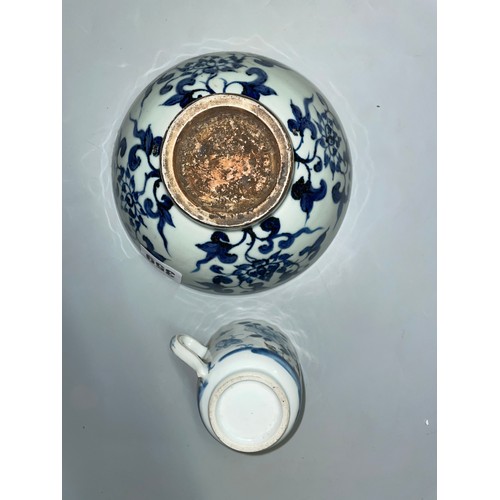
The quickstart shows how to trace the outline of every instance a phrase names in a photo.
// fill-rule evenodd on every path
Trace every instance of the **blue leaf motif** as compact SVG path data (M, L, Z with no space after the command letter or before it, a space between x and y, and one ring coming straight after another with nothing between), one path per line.
M345 186L342 190L341 182L337 182L332 189L332 198L334 203L338 205L337 216L339 219L347 202L349 197L345 190Z
M260 225L263 231L270 233L265 239L265 243L258 247L259 251L264 254L270 253L274 248L274 240L275 236L279 233L281 226L279 219L275 217L270 217L263 221Z
M180 103L183 98L183 95L179 94L175 94L175 95L171 97L166 101L162 104L165 106L172 106L177 104Z
M271 88L263 84L267 81L268 76L267 76L266 72L259 68L254 67L247 69L246 74L250 76L255 75L257 76L253 81L249 82L240 81L231 83L238 83L243 87L242 95L258 100L261 95L267 96L272 95L277 95L275 91Z
M157 220L157 227L162 238L165 249L168 255L167 240L163 232L166 225L175 227L170 211L173 206L172 200L164 193L160 189L161 184L159 171L152 162L152 158L159 156L162 140L162 136L154 136L150 125L144 130L139 128L137 119L129 118L133 123L133 136L139 139L139 144L133 144L128 153L128 160L125 167L118 166L119 175L117 179L122 207L129 215L129 224L137 236L141 227L146 227L143 216ZM145 174L141 190L136 186L136 177L133 173L142 163L144 159L149 169ZM153 197L141 200L142 196L146 193L148 184L153 179ZM121 157L125 156L127 145L126 140L121 140L119 152ZM152 246L151 240L147 245Z
M169 210L174 206L172 200L165 194L158 198L158 190L162 185L160 179L156 179L153 188L153 192L156 203L157 210L155 212L153 201L149 198L146 199L144 203L144 209L147 215L152 219L158 219L158 223L157 227L162 239L166 251L169 253L168 248L168 244L164 234L165 225L169 225L175 227Z
M196 267L193 272L199 271L201 265L207 263L216 258L221 262L227 264L232 264L237 260L238 256L230 253L234 245L230 244L228 236L224 232L216 231L211 235L211 241L201 244L195 244L199 249L206 253L206 257L196 263Z
M290 106L292 117L288 119L287 124L293 135L300 136L300 142L294 144L294 158L298 169L305 170L304 174L292 187L292 198L299 201L301 210L306 213L306 220L308 220L315 203L325 198L329 188L325 179L316 175L326 168L330 168L334 182L340 173L348 181L350 162L343 157L348 157L348 150L341 151L343 138L340 126L334 114L323 97L318 93L303 100L302 108L291 101ZM339 185L332 189L332 200L336 203L344 204L340 199ZM313 143L304 139L305 131L309 131ZM337 213L341 213L341 207ZM345 199L349 198L347 193Z
M228 293L232 293L232 290L228 288L225 288L225 285L228 285L233 283L233 281L230 277L222 275L218 275L213 278L213 283L215 286L209 288L211 288Z
M173 87L170 82L174 79L175 75L175 73L170 73L168 74L163 76L159 78L156 82L158 84L164 84L159 91L160 95L162 95L166 94L171 91Z
M313 245L307 247L303 249L300 253L301 256L306 256L310 262L318 253L320 250L321 246L324 241L326 237L327 231L326 231L320 235L316 240Z
M137 152L143 150L141 145L135 145L130 149L128 159L128 164L130 168L131 171L134 171L140 166L141 162L141 158L137 156Z
M125 137L124 137L120 140L119 147L119 151L120 157L123 157L124 156L127 148L127 142Z
M341 184L339 183L341 182L338 182L333 186L332 191L332 198L334 203L337 204L342 201L344 194L340 189Z
M270 233L270 236L273 236L279 233L281 226L281 224L279 218L275 217L269 217L260 224L260 227L265 231Z
M147 250L159 260L162 262L166 261L165 257L164 257L157 252L156 251L152 242L144 235L143 234L142 238L146 245Z
M313 204L318 201L323 199L326 195L327 191L327 186L325 181L321 179L319 188L314 188L310 180L306 181L301 177L292 187L292 198L296 200L300 200L301 209L306 213L308 218L313 208Z
M262 66L270 68L273 67L277 67L288 70L289 68L286 67L276 61L269 60L264 58L253 58L254 62Z
M162 140L161 136L154 137L150 125L144 130L139 129L137 121L131 118L131 120L134 124L133 136L140 140L140 143L135 145L130 149L128 157L128 164L131 171L135 171L141 164L141 158L136 154L140 151L144 151L149 163L149 156L158 156L161 146Z
M213 233L210 241L196 246L206 253L206 257L197 262L195 272L201 269L202 265L216 258L223 263L236 262L236 255L229 251L244 244L247 248L243 256L245 261L237 265L228 273L223 266L216 264L210 265L210 269L215 275L210 283L200 282L203 286L218 291L231 291L231 287L239 287L246 291L255 291L263 287L265 282L271 281L275 275L279 276L278 281L283 282L295 275L300 269L299 263L292 260L293 255L283 252L283 249L290 247L301 234L311 234L321 229L320 227L313 229L304 226L295 233L281 232L281 224L278 217L269 217L260 224L260 229L268 234L264 236L258 236L252 227L243 230L243 238L235 244L231 244L226 234L221 232ZM252 251L256 245L259 251L256 256L252 256ZM277 242L278 250L271 254Z
M183 79L178 82L175 88L175 94L163 103L164 106L172 106L178 104L183 108L195 100L194 94L201 91L207 91L207 88L203 89L199 89L197 88L189 90L185 89L185 87L194 85L196 82L196 78L192 77L188 77Z
M148 216L152 218L158 218L162 223L161 229L163 229L164 224L167 224L175 228L170 212L171 207L172 208L173 204L172 200L166 195L163 195L159 198L155 197L157 202L156 205L158 209L157 212L153 210L154 205L151 199L147 198L144 203L144 208ZM156 191L159 185L158 180L155 184L154 189Z
M215 273L218 274L223 272L223 267L219 265L215 265L215 264L211 266L210 265L210 270Z

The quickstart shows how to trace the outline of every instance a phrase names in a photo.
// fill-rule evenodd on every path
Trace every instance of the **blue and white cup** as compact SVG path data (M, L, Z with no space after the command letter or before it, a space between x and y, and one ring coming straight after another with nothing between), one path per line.
M297 426L303 407L304 389L302 373L296 350L288 338L273 325L262 321L243 320L234 322L219 329L211 338L206 346L187 335L176 335L170 343L174 353L196 371L198 378L198 406L202 420L210 433L228 447L241 452L252 453L259 452L273 448L284 441Z

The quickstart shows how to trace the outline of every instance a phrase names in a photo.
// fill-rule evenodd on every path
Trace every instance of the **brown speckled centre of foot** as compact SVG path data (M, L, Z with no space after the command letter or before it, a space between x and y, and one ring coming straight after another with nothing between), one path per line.
M197 100L178 115L167 131L162 148L162 176L173 199L181 209L193 218L203 223L220 227L242 227L252 224L268 215L282 200L289 186L292 172L293 152L288 136L281 124L269 111L256 101L240 96L228 94L219 94Z

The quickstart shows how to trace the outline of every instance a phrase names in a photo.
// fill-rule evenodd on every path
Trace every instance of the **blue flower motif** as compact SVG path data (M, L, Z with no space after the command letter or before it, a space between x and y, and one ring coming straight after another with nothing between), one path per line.
M122 207L129 216L128 224L136 236L142 227L147 227L143 218L157 219L157 227L160 234L167 254L169 253L167 239L164 233L165 225L175 227L170 211L173 206L172 201L162 186L159 170L151 159L159 157L162 140L162 136L154 136L150 124L144 131L138 127L138 119L129 118L133 124L133 136L140 141L131 147L128 153L128 160L124 166L117 165L118 174L116 188L119 195ZM145 174L142 189L136 187L136 179L133 173L141 164L143 158L145 158L149 169ZM124 158L127 150L127 142L123 137L118 146L119 157ZM152 241L143 238L149 251L159 259L160 254L155 250ZM152 182L153 199L147 197L141 200L151 182ZM164 257L159 260L165 261Z
M349 173L349 163L347 148L341 155L341 146L343 141L340 126L324 98L319 93L309 98L303 98L303 110L291 101L290 106L294 118L289 119L287 123L289 129L293 134L301 137L300 142L294 147L295 162L298 168L305 170L305 175L301 176L293 185L291 194L293 199L299 201L301 210L306 213L306 220L308 220L315 203L325 198L329 189L325 180L321 178L318 185L314 182L315 173L319 173L325 168L330 168L333 179L337 172L344 176ZM332 189L332 197L335 203L341 203L339 214L348 198L348 193L340 192L340 184ZM313 146L306 146L304 135L306 130L310 131ZM319 112L313 103L316 96L322 108ZM312 117L311 110L314 110L316 118Z
M291 255L280 251L275 253L268 258L264 259L254 259L250 260L245 264L237 265L234 275L238 278L240 284L245 282L251 285L257 280L268 282L272 279L275 273L282 274L289 273L291 269L298 270L298 265L290 260Z
M184 74L193 74L197 75L205 73L213 75L222 72L233 72L243 66L243 62L247 56L243 55L232 54L227 57L222 57L218 55L211 55L203 56L178 67L179 71Z
M121 207L128 215L128 225L135 235L142 226L147 227L143 218L146 214L139 200L140 193L136 190L135 179L128 169L126 171L123 167L119 167L117 180L120 189L119 196Z
M244 263L236 265L230 272L226 272L223 266L218 264L212 264L210 269L215 275L210 283L198 283L211 289L231 293L231 288L236 287L255 291L263 286L277 275L279 283L286 281L299 271L300 264L292 260L292 255L282 251L291 246L301 235L314 233L322 228L311 229L306 226L294 233L281 232L281 225L279 219L275 217L269 217L260 224L260 229L268 234L264 236L258 236L253 228L243 229L243 237L235 243L231 243L227 234L220 231L213 232L210 242L195 245L206 253L205 258L198 260L194 272L200 271L202 265L217 259L221 264L234 264L238 258L237 254L232 252L238 247L246 245L246 250L244 254ZM252 256L252 251L256 246L258 250L258 256ZM271 254L269 258L261 256ZM278 250L271 253L277 246Z
M159 94L169 94L174 89L174 93L163 102L164 107L178 105L183 109L197 99L204 96L213 94L217 91L210 84L218 76L223 84L223 92L229 92L228 88L233 85L240 85L242 95L258 100L262 96L276 95L276 91L267 85L268 74L263 69L255 66L247 66L247 56L233 54L227 57L222 57L218 55L209 55L187 63L176 68L178 71L157 79L156 84L163 84ZM235 80L228 81L220 74L234 72L243 67L247 67L246 74L255 78L251 81ZM260 64L260 59L254 59L255 63ZM209 75L204 81L202 75Z
M332 113L328 109L323 112L318 114L318 118L317 125L321 135L319 143L324 150L323 162L325 167L330 167L333 174L339 169L339 164L342 160L339 154L339 150L342 140L342 139L339 133L339 127Z

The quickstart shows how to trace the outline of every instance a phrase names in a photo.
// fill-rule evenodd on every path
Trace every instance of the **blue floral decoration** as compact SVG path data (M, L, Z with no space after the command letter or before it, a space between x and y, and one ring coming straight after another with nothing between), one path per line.
M255 290L271 280L275 275L279 276L278 282L285 282L299 271L301 262L294 261L291 254L284 251L292 245L302 234L313 234L322 228L311 229L305 226L293 234L281 231L280 220L275 217L270 217L262 222L259 226L265 236L258 236L252 227L241 230L244 236L238 241L232 244L227 234L220 231L213 232L210 241L195 245L205 253L205 257L197 261L196 266L193 272L197 272L205 265L212 262L210 269L214 274L212 282L198 282L204 287L231 293L234 287L244 288L250 290ZM225 271L223 264L234 264L238 259L238 255L233 250L246 247L244 262L231 267L229 271ZM310 261L315 250L314 244L310 252L304 252L301 256ZM257 256L251 255L254 248L258 251Z
M349 168L350 162L347 145L342 149L343 136L340 125L323 97L318 93L312 96L303 99L302 108L291 101L290 106L292 117L286 123L291 134L300 138L294 149L296 168L304 173L293 183L291 192L292 198L299 201L301 210L306 214L306 220L309 218L315 203L324 199L328 193L327 185L323 177L316 183L314 174L320 172L325 168L330 168L333 180L336 174L344 177L344 182L337 181L331 191L333 202L339 206L337 211L339 219L349 196L346 176L351 173ZM304 145L307 133L314 144L312 151ZM341 149L345 150L341 155Z
M159 157L162 140L162 136L154 136L149 125L144 131L138 127L138 119L128 117L133 126L133 136L139 141L130 148L126 162L120 162L125 156L127 145L125 138L120 140L118 146L118 163L116 168L117 174L115 189L118 189L118 197L121 203L121 208L128 214L127 229L138 238L142 227L147 228L144 217L157 221L157 228L162 239L165 251L168 255L168 243L164 233L165 225L175 227L170 211L173 206L173 202L163 188L159 170L153 162L153 158ZM142 180L142 189L138 188L134 173L142 163L144 154L146 158L148 169ZM162 261L166 259L156 251L153 244L145 235L141 235L142 240L150 252ZM144 197L147 187L152 184L153 198Z
M248 65L245 55L238 56L234 54L226 58L216 55L205 56L179 67L182 77L175 85L175 92L162 104L168 106L179 105L182 109L198 98L217 93L211 85L212 81L222 73L230 73ZM228 81L222 77L223 84L222 93L236 92L240 90L239 94L258 100L263 95L277 95L275 90L266 85L268 75L263 69L256 66L250 66L244 73L255 78L250 81L234 80ZM168 93L174 88L171 82L178 76L175 72L156 81L164 85L159 93ZM199 78L206 75L206 79ZM233 85L239 87L234 89Z
M294 176L289 195L304 216L303 226L294 227L292 232L284 230L278 216L271 216L257 225L237 231L214 230L206 240L194 244L200 253L191 270L185 269L181 272L189 275L190 285L201 289L227 293L255 291L285 282L306 268L321 252L335 227L320 227L314 224L312 214L325 199L337 206L338 225L348 203L351 175L349 151L338 120L321 94L316 92L298 101L289 100L289 116L282 119L289 131L294 149ZM287 67L266 58L250 54L226 53L222 54L210 54L189 60L161 75L146 88L122 127L129 131L118 138L114 160L114 192L123 222L130 235L160 261L165 262L171 258L168 241L176 224L175 218L179 215L161 179L159 162L164 130L154 130L154 124L141 120L145 103L181 110L199 98L218 93L236 93L258 101L272 102L280 89L269 68L277 67L290 72ZM306 241L299 252L290 250L293 244L301 239Z

